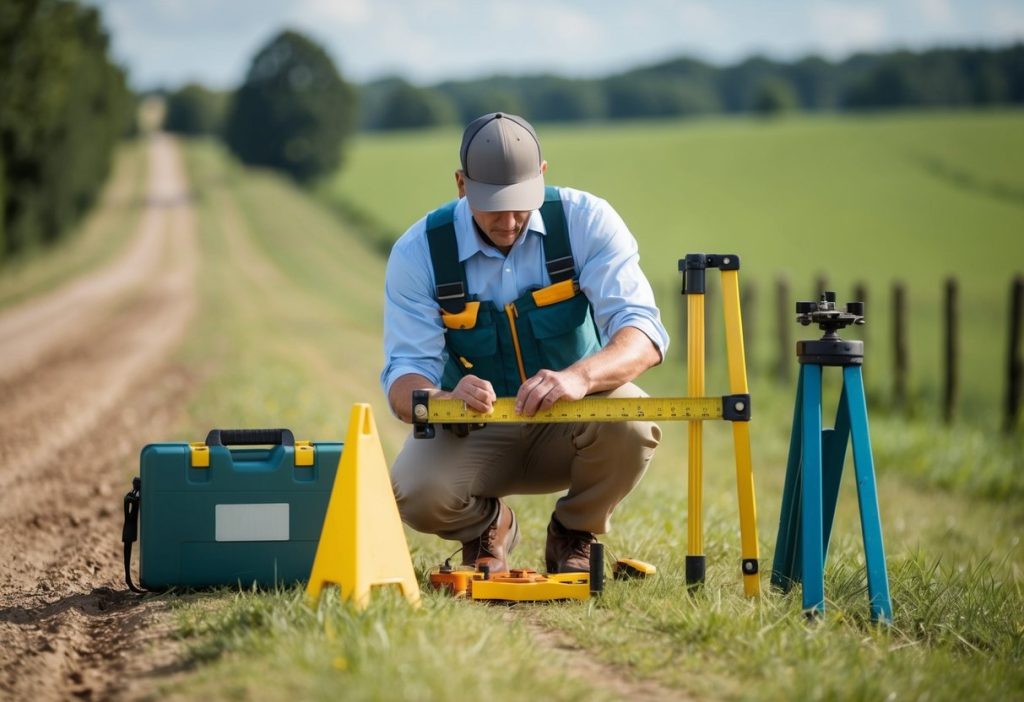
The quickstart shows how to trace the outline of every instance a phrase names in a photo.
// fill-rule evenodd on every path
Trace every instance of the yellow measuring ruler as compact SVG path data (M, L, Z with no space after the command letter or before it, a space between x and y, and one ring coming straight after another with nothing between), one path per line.
M412 405L415 433L418 438L430 438L433 434L432 424L540 423L615 422L637 420L664 421L685 421L725 419L731 421L750 421L750 397L747 393L721 397L651 397L629 398L589 397L580 400L556 402L552 407L528 417L515 413L515 398L507 397L496 399L491 412L485 414L467 408L461 399L430 399L426 391L414 391Z

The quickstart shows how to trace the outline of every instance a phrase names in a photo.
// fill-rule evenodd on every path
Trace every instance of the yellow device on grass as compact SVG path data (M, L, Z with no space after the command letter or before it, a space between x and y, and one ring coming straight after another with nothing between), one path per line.
M613 578L618 580L633 579L644 579L656 574L657 568L652 564L638 560L637 559L618 559L612 566Z

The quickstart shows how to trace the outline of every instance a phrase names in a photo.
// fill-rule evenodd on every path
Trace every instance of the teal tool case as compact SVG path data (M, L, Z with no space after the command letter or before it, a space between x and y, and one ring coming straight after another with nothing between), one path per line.
M139 581L145 590L162 590L170 587L253 586L289 585L309 578L343 446L340 442L295 441L292 432L286 429L212 430L203 443L160 443L147 445L140 454L140 475L125 499L125 529L123 534L126 582L133 591L130 567L131 544L137 534L139 542Z

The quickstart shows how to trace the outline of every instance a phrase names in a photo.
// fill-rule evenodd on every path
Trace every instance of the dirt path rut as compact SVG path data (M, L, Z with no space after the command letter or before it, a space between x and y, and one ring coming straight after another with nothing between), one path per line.
M181 410L192 380L171 358L196 307L195 281L198 258L194 214L177 143L159 135L150 141L147 196L137 230L125 252L107 267L0 314L0 642L0 699L112 699L138 697L153 687L154 676L174 664L173 650L165 644L150 652L147 646L165 634L160 602L129 595L123 585L120 546L121 498L142 444L163 438Z

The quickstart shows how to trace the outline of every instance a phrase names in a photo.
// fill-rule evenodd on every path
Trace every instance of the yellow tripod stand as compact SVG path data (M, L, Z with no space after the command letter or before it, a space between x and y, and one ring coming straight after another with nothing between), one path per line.
M737 255L689 254L678 262L683 276L682 293L687 296L687 344L688 396L692 398L705 397L705 314L706 270L712 268L720 269L725 322L729 382L731 395L722 399L733 411L724 413L722 418L732 422L734 444L741 539L742 572L745 595L752 596L760 595L759 554L749 428L750 400L746 371L740 305L738 273L741 264ZM703 460L703 419L692 419L688 427L688 547L686 559L686 578L688 585L695 586L704 582L706 566L703 539L702 502Z

